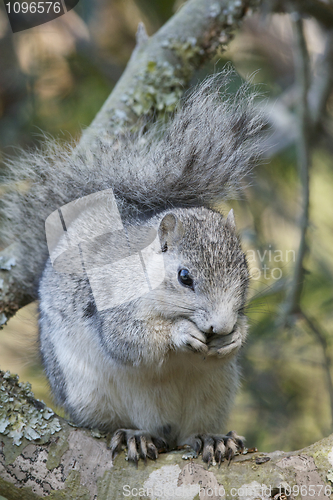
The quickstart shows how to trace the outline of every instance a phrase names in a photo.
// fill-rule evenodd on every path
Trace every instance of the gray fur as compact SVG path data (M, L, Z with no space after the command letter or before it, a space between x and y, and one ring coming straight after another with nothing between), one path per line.
M236 95L228 98L226 91L234 74L228 69L224 72L208 79L189 96L163 131L158 126L152 127L148 133L100 141L94 153L87 151L76 154L74 145L62 147L53 141L46 140L40 151L22 153L18 158L8 161L9 182L27 181L31 188L27 191L11 191L1 199L0 215L2 220L1 233L2 247L19 240L22 259L25 263L24 271L19 267L19 279L26 292L37 297L37 284L48 255L46 245L44 224L48 215L61 206L77 198L112 187L116 195L123 221L133 213L142 217L155 213L168 207L211 206L217 201L234 195L244 177L251 169L261 151L260 131L262 127L262 118L253 105L255 96L245 82Z
M26 154L10 163L14 177L21 176L31 182L31 189L25 194L17 192L4 198L3 208L6 218L2 235L6 243L19 238L26 263L25 275L20 277L26 290L32 291L47 259L43 222L52 211L74 199L112 187L115 194L124 225L145 224L159 231L166 275L161 285L144 296L123 305L97 312L87 277L56 272L48 259L39 285L41 350L46 371L54 394L77 424L112 431L123 428L114 438L114 451L125 440L131 448L131 456L137 457L132 429L142 430L141 447L151 446L150 457L157 453L150 438L157 439L161 433L170 446L193 440L193 436L216 434L214 439L201 438L208 443L204 456L216 442L216 457L222 458L221 448L233 451L238 446L236 438L221 436L238 383L237 352L245 340L247 331L246 319L243 314L248 282L247 264L236 233L233 213L226 219L210 208L219 200L233 195L258 158L262 120L255 110L248 86L244 84L234 98L227 98L226 91L231 75L228 71L207 80L191 93L166 127L155 126L148 132L100 143L96 153L77 154L72 148L62 149L49 141L41 152ZM74 222L71 229L73 236L87 234L98 222L95 215L86 214ZM177 272L184 267L189 270L195 284L195 290L180 285ZM124 280L124 291L133 284Z

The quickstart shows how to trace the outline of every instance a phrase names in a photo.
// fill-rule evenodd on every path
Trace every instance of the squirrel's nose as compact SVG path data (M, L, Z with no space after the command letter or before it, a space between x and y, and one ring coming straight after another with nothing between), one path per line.
M214 328L215 327L211 326L210 327L209 326L205 332L207 337L208 338L214 335L215 331L214 333Z
M209 330L209 334L211 335L213 334L224 335L228 335L233 332L234 328L235 328L235 324L232 324L225 322L222 323L217 325L211 325Z

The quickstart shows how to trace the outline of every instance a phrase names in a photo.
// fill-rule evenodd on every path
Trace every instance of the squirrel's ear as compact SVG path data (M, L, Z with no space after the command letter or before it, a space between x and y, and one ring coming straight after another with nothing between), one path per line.
M226 223L230 228L231 229L235 231L236 230L236 226L234 214L233 209L231 209L228 214L228 215L226 219Z
M184 228L182 223L173 213L169 213L161 220L158 231L161 247L163 252L167 251L168 247L170 247L184 235Z

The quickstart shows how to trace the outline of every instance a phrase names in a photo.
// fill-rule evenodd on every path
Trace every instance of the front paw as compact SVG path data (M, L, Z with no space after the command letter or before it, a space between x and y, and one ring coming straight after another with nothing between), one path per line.
M224 357L232 353L238 351L242 344L242 338L240 333L232 333L228 335L216 335L210 338L208 342L208 349L207 356L213 356Z
M201 434L191 436L190 438L186 440L186 444L189 444L198 455L201 451L203 461L210 465L214 459L220 465L224 458L230 461L236 454L242 452L244 448L244 437L240 436L235 431L231 431L225 435Z
M175 347L184 350L191 350L196 352L207 353L208 349L206 342L206 337L203 332L198 329L195 324L188 320L182 320L177 322L173 329L173 343Z
M128 450L127 455L128 460L137 464L141 457L146 463L147 457L152 460L156 460L158 457L158 450L167 448L167 444L163 438L153 437L147 432L139 430L125 429L118 429L114 434L111 440L110 445L112 460L121 449L122 445L126 445Z

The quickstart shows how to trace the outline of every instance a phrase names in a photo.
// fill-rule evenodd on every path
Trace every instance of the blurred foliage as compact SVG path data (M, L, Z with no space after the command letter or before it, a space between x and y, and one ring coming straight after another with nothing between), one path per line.
M275 15L265 19L255 16L247 20L227 51L197 72L194 81L199 80L231 60L242 77L247 78L254 72L253 81L259 83L268 111L280 125L274 132L268 151L269 156L257 169L242 199L223 205L225 212L231 205L235 210L238 224L253 273L248 311L252 332L242 353L242 384L229 425L246 436L248 445L267 451L277 449L289 450L303 447L332 432L332 419L322 346L305 321L300 318L288 329L280 327L278 320L285 295L285 282L291 276L299 240L300 196L293 131L295 98L291 24L288 15ZM37 142L42 132L76 138L95 116L121 74L135 44L135 32L139 21L144 21L148 33L154 33L183 2L136 0L81 0L74 10L48 25L12 35L0 3L0 154L12 154L10 146L30 146ZM332 135L333 96L325 111L325 132L314 144L310 184L311 193L309 238L310 250L305 262L307 272L300 305L320 326L328 344L327 353L332 359L333 295L333 221L332 188L333 184ZM0 367L20 374L22 380L30 380L36 395L50 404L50 396L38 357L37 336L37 312L34 304L18 312L0 334ZM323 51L323 33L315 21L309 18L306 22L306 35L313 74L320 69L320 58Z

